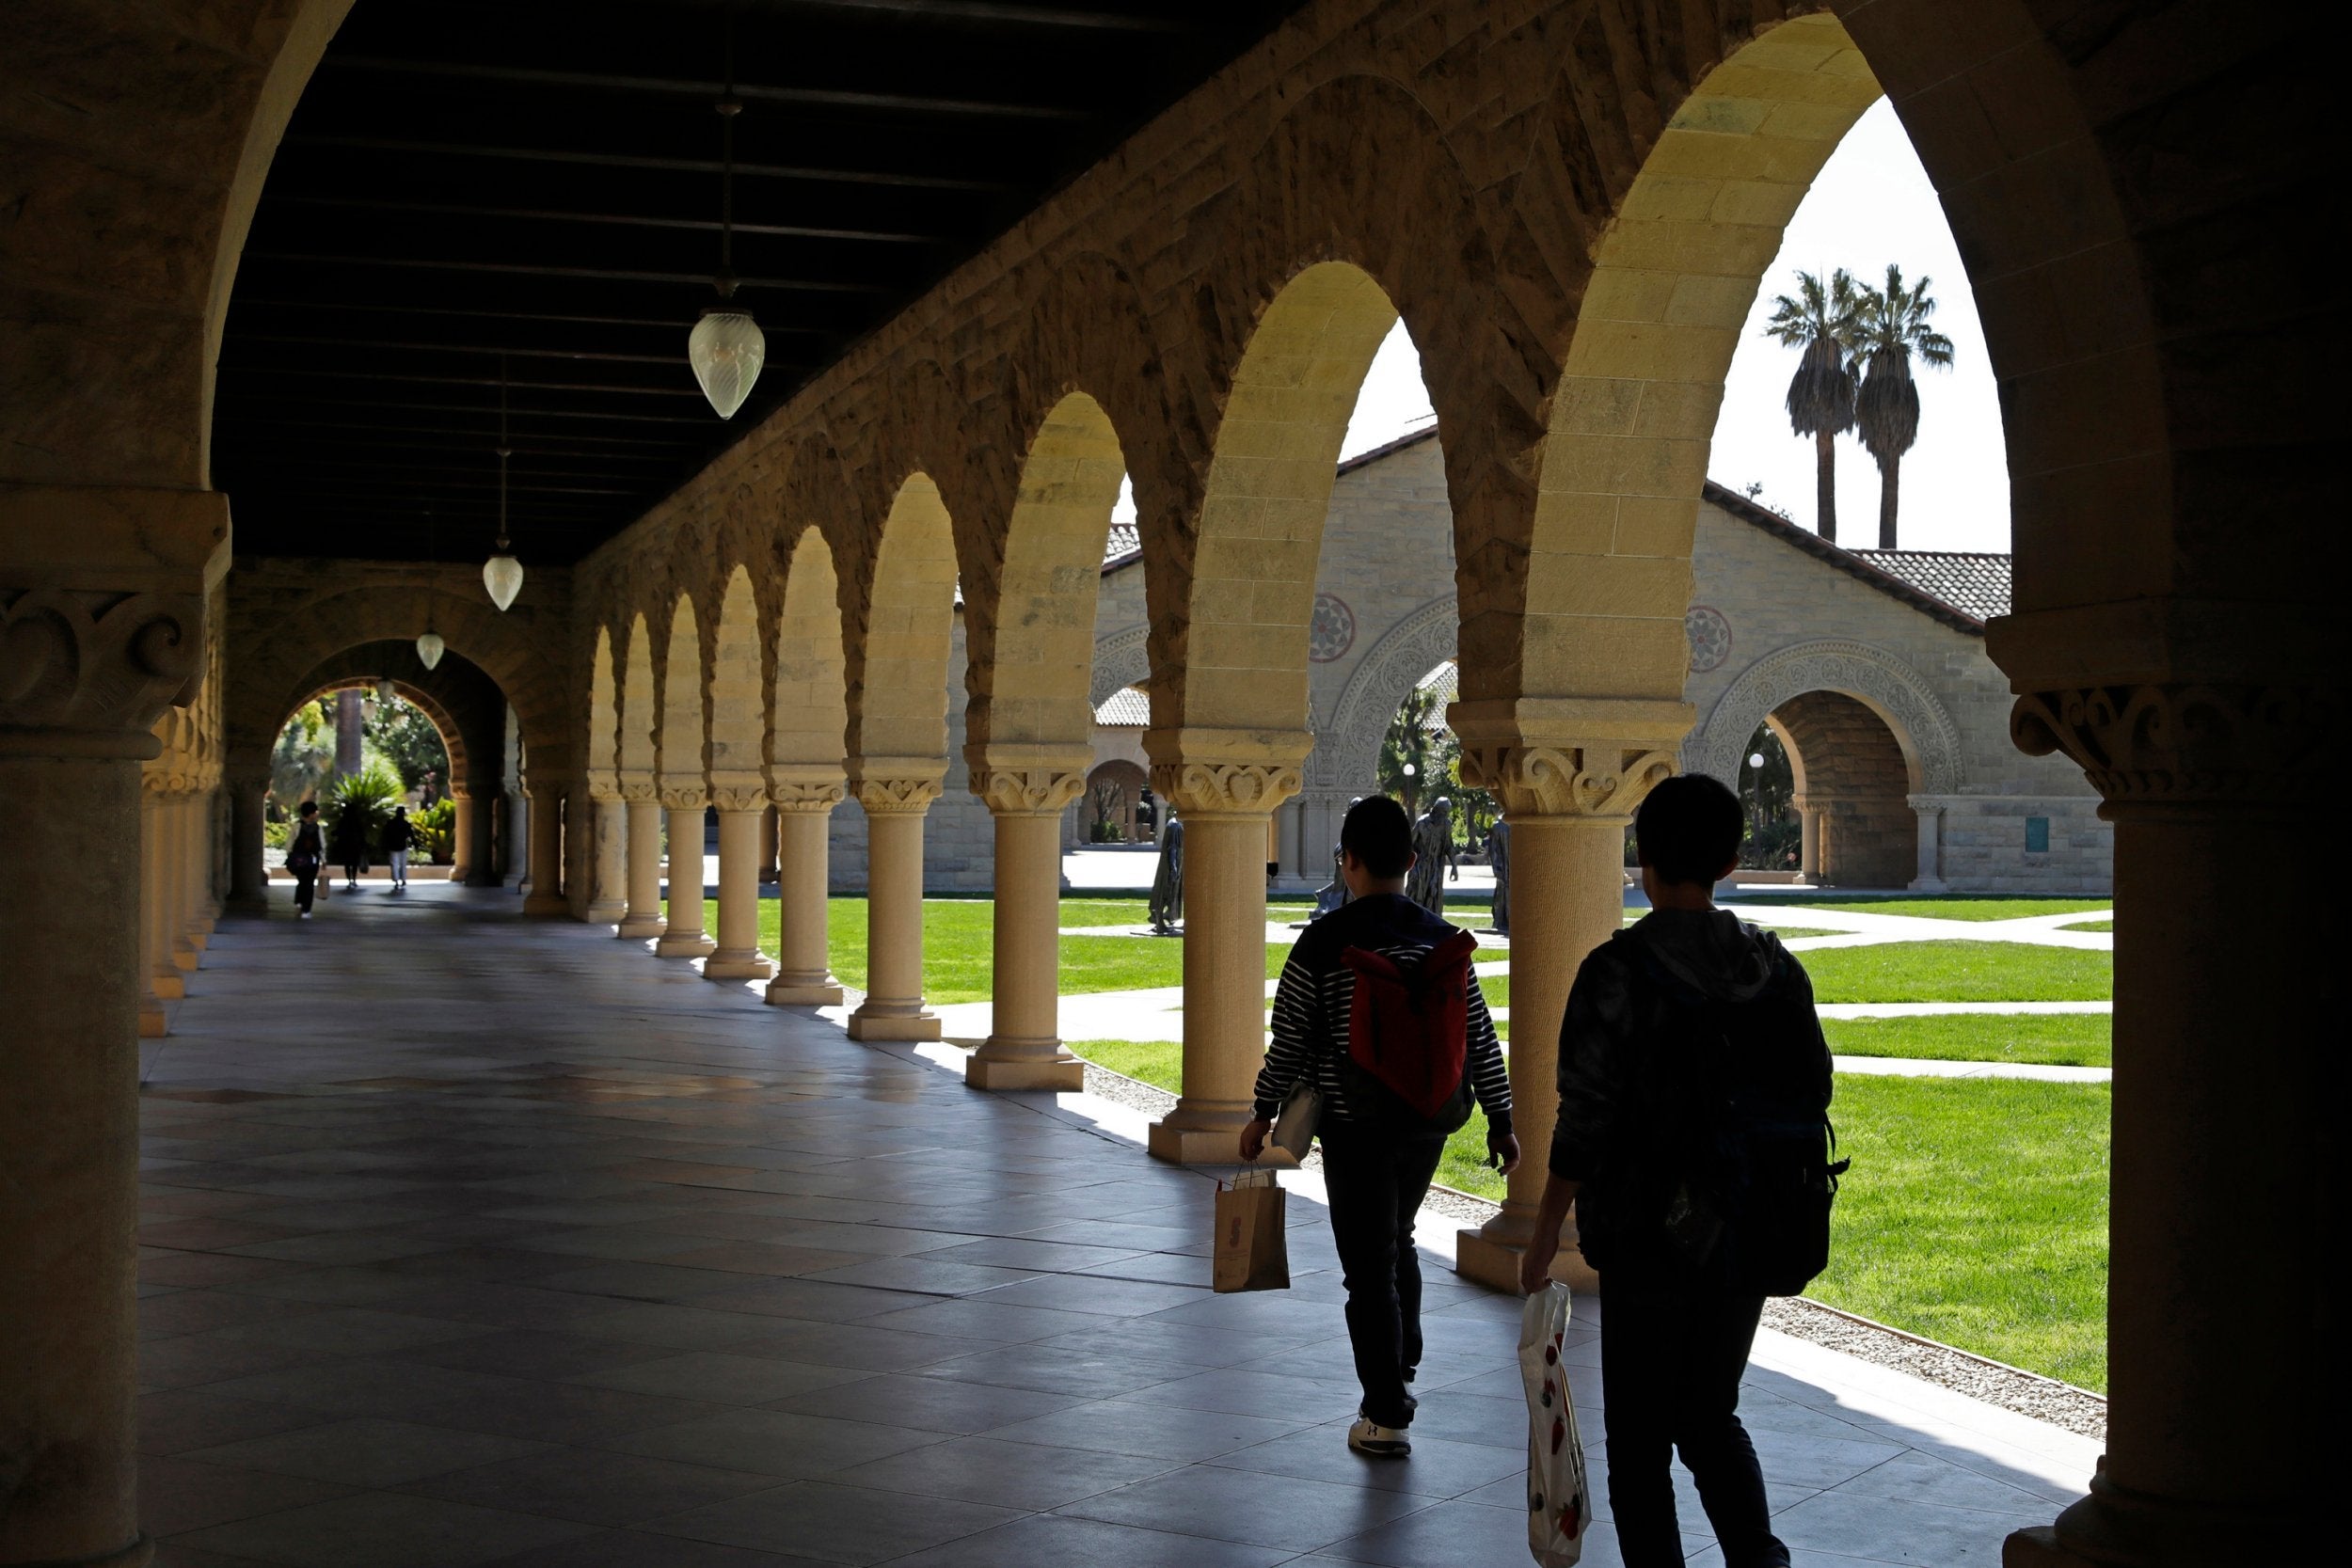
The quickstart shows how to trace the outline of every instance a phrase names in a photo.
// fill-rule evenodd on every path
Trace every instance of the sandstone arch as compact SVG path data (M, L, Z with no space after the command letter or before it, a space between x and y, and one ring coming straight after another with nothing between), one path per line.
M769 762L774 769L816 767L838 777L844 760L847 720L845 666L837 579L831 550L820 530L812 525L802 529L787 558L774 647L773 677L769 710Z
M1958 726L1925 678L1895 657L1863 643L1826 640L1790 645L1765 657L1744 671L1714 704L1703 726L1692 734L1683 750L1685 770L1709 774L1737 789L1741 752L1760 723L1786 704L1813 690L1836 691L1859 701L1884 721L1905 758L1913 794L1954 794L1961 784L1962 756Z
M757 608L749 573L739 565L729 575L714 629L707 691L707 776L713 788L756 792L761 786L767 725Z
M862 624L849 626L846 669L850 753L858 758L941 759L946 752L946 690L955 608L957 560L950 519L936 483L919 471L905 479L893 499L875 551Z
M707 717L703 675L704 656L692 598L681 595L672 611L662 659L656 734L657 768L661 790L699 797L707 790Z
M1402 617L1365 656L1349 677L1327 722L1320 729L1308 766L1308 788L1324 792L1373 787L1382 743L1405 699L1432 669L1456 654L1459 601L1450 594L1433 600Z
M624 651L625 663L617 724L616 762L625 786L651 787L659 760L657 699L650 633L644 614L633 616Z
M1150 627L1140 625L1119 629L1096 640L1089 698L1090 706L1098 708L1115 693L1129 687L1148 687L1151 675Z
M585 766L592 789L617 789L618 757L618 702L610 629L601 625L596 627L591 671Z

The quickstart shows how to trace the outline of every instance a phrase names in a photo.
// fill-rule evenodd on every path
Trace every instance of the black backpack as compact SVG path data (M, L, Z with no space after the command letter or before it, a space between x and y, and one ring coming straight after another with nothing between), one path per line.
M1728 1001L1700 992L1670 973L1628 931L1637 993L1648 993L1636 1014L1656 1026L1655 1043L1644 1053L1643 1093L1656 1147L1634 1214L1656 1225L1657 1255L1685 1276L1715 1279L1743 1292L1796 1296L1828 1266L1831 1207L1850 1160L1836 1159L1836 1132L1828 1116L1831 1065L1812 1008L1791 982L1788 954L1776 951L1771 983L1752 1001Z

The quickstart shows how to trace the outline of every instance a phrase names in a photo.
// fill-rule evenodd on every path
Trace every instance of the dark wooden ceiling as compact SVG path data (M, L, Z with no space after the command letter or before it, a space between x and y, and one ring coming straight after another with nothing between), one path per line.
M240 553L458 560L486 557L495 535L501 382L511 434L510 521L524 563L569 563L624 527L845 350L1269 29L1297 0L359 0L302 99L269 177L239 272L219 363L214 482L231 497ZM720 266L722 94L731 38L737 89L734 272L767 337L768 362L750 403L722 422L696 388L684 350Z

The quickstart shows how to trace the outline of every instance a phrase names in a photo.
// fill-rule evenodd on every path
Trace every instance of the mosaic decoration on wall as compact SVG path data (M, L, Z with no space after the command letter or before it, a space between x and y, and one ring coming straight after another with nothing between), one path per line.
M1351 648L1356 636L1356 621L1353 611L1345 602L1331 594L1318 594L1314 601L1310 629L1310 656L1312 662L1327 663L1342 657Z
M1732 635L1727 620L1720 611L1708 606L1694 605L1686 612L1685 628L1691 651L1689 668L1692 673L1705 673L1720 668L1728 657L1732 644Z

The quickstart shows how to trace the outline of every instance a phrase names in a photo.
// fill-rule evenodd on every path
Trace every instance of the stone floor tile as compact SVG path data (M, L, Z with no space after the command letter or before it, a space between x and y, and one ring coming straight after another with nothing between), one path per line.
M414 1409L410 1414L418 1422L535 1441L585 1444L620 1434L719 1414L727 1407L703 1402L558 1382L526 1381L500 1392L466 1396Z
M148 1455L169 1455L322 1424L331 1418L315 1410L223 1396L203 1388L186 1388L145 1393L138 1402L139 1452Z
M737 1347L743 1354L760 1354L818 1365L835 1365L875 1371L903 1371L955 1359L990 1348L987 1341L905 1331L882 1330L866 1324L800 1323L785 1320L768 1320L762 1325L768 1332Z
M929 1254L946 1261L1069 1274L1098 1266L1105 1266L1136 1258L1142 1249L1088 1244L1072 1242L1048 1242L1021 1238L993 1238L964 1243Z
M810 1322L861 1322L889 1313L939 1304L938 1298L914 1293L796 1278L761 1280L696 1299L705 1309L770 1316Z
M1214 1465L1405 1493L1431 1498L1474 1497L1490 1486L1507 1489L1511 1508L1524 1512L1525 1450L1451 1442L1414 1431L1411 1454L1404 1459L1378 1459L1358 1453L1346 1446L1346 1421L1295 1433L1269 1442L1226 1453L1207 1462Z
M1074 1273L1083 1276L1146 1281L1207 1289L1212 1281L1212 1263L1210 1258L1158 1251L1136 1252L1114 1261L1090 1265Z
M368 1492L190 1532L185 1544L296 1568L467 1568L588 1532L589 1526L542 1516L473 1507L404 1494Z
M1033 1342L1082 1332L1096 1320L1085 1314L1010 1304L1000 1291L951 1299L915 1298L919 1304L858 1321L880 1330L897 1330L1008 1343Z
M464 1503L614 1527L641 1524L778 1484L772 1476L594 1449L550 1449L515 1459L441 1472L403 1485L402 1490Z
M1194 1363L1154 1360L1133 1355L1041 1345L1009 1345L912 1370L912 1375L1068 1395L1086 1400L1106 1399L1142 1387L1193 1374L1200 1369Z
M671 1229L644 1227L587 1227L543 1229L518 1237L511 1244L518 1248L564 1256L653 1261L683 1252L698 1250L709 1244L707 1236Z
M144 1458L139 1466L139 1510L141 1526L151 1536L163 1537L341 1497L351 1489L332 1482L175 1457Z
M851 1466L942 1440L944 1433L876 1424L749 1408L600 1439L598 1447L719 1468L732 1468L797 1481L825 1477Z
M1361 1396L1351 1370L1343 1382L1336 1378L1313 1379L1256 1370L1216 1369L1135 1390L1118 1397L1122 1402L1154 1403L1252 1416L1303 1426L1354 1417Z
M140 1282L186 1288L212 1288L233 1285L249 1285L294 1272L298 1266L273 1259L248 1258L224 1253L173 1252L167 1249L142 1258L137 1270Z
M1308 1551L1351 1537L1430 1505L1426 1498L1391 1490L1215 1466L1197 1466L1089 1497L1056 1512L1111 1522L1296 1551Z
M845 1266L810 1274L814 1279L902 1291L936 1296L960 1296L1018 1284L1036 1276L1033 1271L940 1261L936 1254L927 1253L903 1257L869 1259Z
M1524 1455L1528 1438L1527 1407L1523 1398L1506 1399L1461 1394L1440 1388L1422 1397L1411 1428L1415 1440L1429 1437L1513 1450ZM1588 1418L1588 1425L1598 1425Z
M1049 1510L1169 1470L1181 1463L1164 1458L1025 1445L993 1434L961 1437L912 1449L839 1472L832 1479L840 1484L959 1499L1034 1511Z
M990 1300L1012 1305L1036 1307L1100 1316L1133 1318L1162 1313L1210 1299L1210 1292L1204 1288L1157 1282L1055 1274L990 1292Z
M810 1560L635 1530L609 1529L570 1538L552 1545L497 1560L481 1568L805 1568ZM772 1481L763 1478L763 1485L773 1485Z
M2049 1523L2045 1508L2035 1506L1999 1512L1948 1506L1909 1498L1896 1499L1838 1490L1821 1492L1773 1517L1773 1532L1791 1547L1828 1551L1897 1562L1929 1562L1943 1568L1985 1568L2001 1562L2003 1540L2015 1529Z
M1519 1563L1528 1560L1526 1514L1455 1500L1436 1503L1322 1547L1322 1557L1346 1561L1377 1563L1390 1568L1465 1568L1468 1564ZM1581 1568L1601 1568L1601 1555L1596 1552L1583 1558ZM1588 1540L1604 1528L1597 1526L1587 1531Z
M963 1538L1023 1517L1015 1510L930 1497L916 1497L822 1482L804 1481L748 1495L675 1516L651 1527L662 1532L740 1546L782 1551L824 1561L859 1565L880 1563Z
M1822 1489L1835 1487L1899 1455L1903 1450L1896 1445L1755 1428L1749 1433L1764 1474L1778 1483Z
M835 1384L765 1402L768 1409L871 1422L915 1430L964 1434L985 1432L1085 1402L1080 1397L916 1376L885 1375Z
M1278 1437L1311 1424L1308 1420L1273 1420L1227 1413L1151 1404L1095 1402L1000 1427L995 1433L1009 1441L1199 1462Z
M453 1469L488 1464L537 1451L540 1445L515 1439L373 1418L356 1418L192 1451L183 1457L205 1463L235 1465L358 1487L385 1488Z
M486 1373L370 1358L319 1361L203 1386L211 1392L263 1402L275 1402L345 1416L374 1416L400 1419L460 1399L511 1399L532 1386L521 1380Z
M282 1345L238 1342L204 1333L141 1342L138 1353L138 1383L142 1389L158 1389L206 1385L334 1360L327 1353Z
M898 1560L891 1568L1271 1568L1294 1556L1286 1550L1213 1540L1059 1514L1038 1514Z
M220 1337L320 1351L335 1354L368 1355L414 1346L473 1337L485 1332L481 1326L363 1307L344 1307L308 1312L283 1311L276 1318L234 1325L216 1331Z
M145 1339L200 1332L218 1332L233 1329L261 1320L284 1321L318 1308L220 1291L200 1289L183 1289L141 1300L136 1313L139 1335Z
M731 1405L765 1404L811 1390L855 1382L868 1375L861 1370L810 1365L774 1358L701 1352L573 1375L565 1381L645 1394Z
M389 1272L376 1265L296 1265L276 1260L241 1259L237 1261L262 1263L285 1271L267 1277L224 1286L223 1290L269 1301L332 1307L369 1306L417 1290L413 1278Z
M777 1331L775 1323L754 1314L666 1305L628 1306L566 1324L567 1332L664 1346L678 1350L723 1350L771 1337Z
M1155 1316L1131 1319L1100 1319L1084 1331L1041 1342L1049 1350L1135 1355L1145 1359L1185 1362L1200 1368L1236 1365L1256 1361L1343 1334L1344 1328L1327 1321L1317 1333L1267 1335L1171 1323Z

